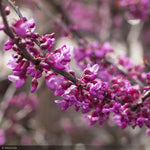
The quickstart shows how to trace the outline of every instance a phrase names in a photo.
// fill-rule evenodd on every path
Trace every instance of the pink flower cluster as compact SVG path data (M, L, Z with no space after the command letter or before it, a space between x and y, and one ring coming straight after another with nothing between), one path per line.
M79 0L74 1L70 0L63 0L62 3L62 7L63 9L68 11L69 18L73 21L71 22L76 25L79 31L80 30L88 31L92 32L93 30L94 28L98 33L101 28L101 20L99 14L98 16L99 11L97 7L91 3L91 5L85 5L83 1Z
M16 83L16 88L22 87L25 83L26 78L30 75L32 78L32 83L31 92L35 91L38 85L38 79L42 77L42 73L46 74L45 78L47 86L52 90L55 90L55 96L61 96L63 100L54 100L57 104L62 106L62 111L74 105L76 112L81 109L82 113L89 113L88 117L92 125L97 122L101 125L108 119L112 116L116 124L124 128L128 126L134 128L137 126L141 127L145 124L150 129L150 113L149 109L150 105L149 103L150 77L150 73L139 73L144 70L144 66L135 66L130 60L125 57L118 57L118 61L117 64L108 60L112 58L109 55L113 50L108 42L101 45L97 42L85 43L85 46L81 46L78 48L74 49L74 54L78 64L82 68L83 72L80 78L77 78L74 71L70 70L68 63L70 60L70 48L63 46L60 48L53 50L53 45L55 41L54 34L50 34L42 36L33 32L35 28L35 24L33 19L27 20L25 17L16 21L11 27L13 34L11 34L10 38L5 44L5 50L9 50L11 49L16 53L12 55L13 59L7 64L13 71L13 75L8 76L8 79ZM136 84L132 85L129 80L147 82L148 86L144 88ZM9 33L4 26L5 33L10 34ZM121 70L121 66L125 71Z
M134 64L126 55L120 56L118 56L116 60L111 58L111 52L113 52L113 50L110 44L107 42L102 45L99 44L99 42L90 42L92 43L86 44L86 47L82 46L78 47L79 48L74 48L74 56L76 60L77 64L82 70L86 68L88 64L94 65L95 64L99 64L98 77L103 81L109 81L115 76L121 76L125 78L127 78L126 74L127 76L127 73L129 77L135 80L137 79L141 81L141 82L145 81L146 77L146 73L144 72L145 66L143 65L134 65ZM123 71L119 69L120 67L123 68L124 71L126 71L126 73L122 72ZM116 62L116 63L113 62L117 61ZM112 61L109 61L110 60ZM119 65L119 68L118 67Z
M8 76L10 80L16 83L16 88L19 88L25 84L25 80L29 74L33 78L31 92L33 92L36 90L38 83L37 79L41 77L43 72L47 73L45 78L47 86L52 90L55 90L55 96L61 96L64 100L54 100L57 104L62 106L62 110L65 110L71 106L74 105L76 111L79 111L81 108L82 113L91 113L88 116L92 125L98 121L101 126L105 120L107 120L110 116L110 114L113 114L114 121L123 128L124 128L128 125L133 127L137 126L142 127L144 123L149 129L150 115L148 109L149 106L148 101L149 97L141 101L142 89L137 85L133 86L125 77L121 77L121 73L115 65L111 65L106 61L105 63L105 58L107 54L113 51L109 43L105 43L102 46L97 42L90 43L87 47L80 47L74 51L75 57L79 65L84 69L81 77L77 79L74 72L70 70L67 64L70 60L70 56L69 49L65 46L55 50L52 50L52 46L54 43L54 34L42 36L32 32L32 29L36 27L33 20L26 21L19 20L11 27L15 35L15 39L10 39L5 45L6 50L12 49L17 53L13 55L13 60L8 63L8 65L13 71L13 75ZM118 62L121 66L125 68L136 77L139 75L137 70L137 74L132 73L133 64L129 60L124 57L119 57ZM72 82L65 77L59 77L58 73L63 70L66 71L76 79L76 82ZM21 51L15 44L18 40L20 45L26 48L27 52L35 59L28 60L24 51ZM40 42L39 48L36 48L34 44L35 40ZM112 72L113 70L116 74L116 78ZM149 79L149 74L147 74L147 82ZM139 71L144 68L139 67ZM143 92L146 93L148 88Z
M84 70L79 80L80 84L79 86L74 84L69 81L63 79L58 81L54 76L53 84L57 80L57 85L55 85L55 91L56 89L55 96L61 96L64 100L54 100L57 104L62 106L62 110L66 110L70 106L74 105L76 111L79 111L81 109L82 113L86 113L91 112L87 117L89 118L91 125L97 123L98 121L101 126L110 116L111 113L115 122L115 123L123 128L130 126L134 128L137 126L141 127L145 124L150 129L150 120L149 115L150 117L149 106L149 97L143 100L141 98L142 93L142 89L137 85L131 85L129 81L124 79L120 77L115 77L109 82L104 82L97 78L97 72L99 68L97 64L91 67L89 66ZM146 90L143 92L146 93Z
M51 71L51 67L58 70L63 70L65 69L65 65L70 61L70 55L69 53L70 49L65 46L65 45L58 49L52 51L52 48L55 41L54 36L56 34L50 34L43 36L41 36L37 33L32 33L35 28L35 24L33 19L27 20L24 17L24 20L17 20L11 27L11 28L15 34L15 38L13 39L9 38L9 39L5 44L5 50L9 50L11 49L16 53L12 55L13 59L9 61L8 66L10 68L13 70L13 75L9 75L9 80L15 82L16 84L16 88L19 88L23 86L28 75L30 75L33 79L32 78L32 83L31 92L35 91L38 85L38 83L37 79L41 77L43 72L47 72ZM39 42L39 48L37 48L34 42L36 41ZM16 46L15 42L19 42L20 47L17 46ZM29 54L31 59L30 62L27 58ZM22 50L22 53L20 50L21 46Z
M24 134L26 130L24 127L25 127L26 124L26 128L29 124L29 122L34 115L35 115L37 103L38 103L38 99L34 96L29 96L25 93L20 93L20 94L15 96L10 99L9 98L9 102L7 108L4 113L4 122L6 122L8 121L9 123L6 128L5 126L1 129L0 130L0 145L2 145L6 144L7 140L17 137L21 139L24 135L23 135L18 132L18 128L16 128L17 124L18 126L22 126L22 128L24 128ZM30 130L29 126L28 129L29 130ZM3 119L2 122L3 124Z
M127 13L126 13L129 18L132 19L140 19L144 21L147 20L150 7L150 3L149 0L118 0L118 5L125 9Z
M79 48L74 48L74 56L77 62L77 65L81 67L81 69L85 69L87 66L87 64L91 64L92 65L96 63L99 64L101 59L103 59L107 53L113 52L113 50L108 42L107 42L102 45L99 44L99 42L95 41L90 43L85 43L86 47L82 46L78 47Z

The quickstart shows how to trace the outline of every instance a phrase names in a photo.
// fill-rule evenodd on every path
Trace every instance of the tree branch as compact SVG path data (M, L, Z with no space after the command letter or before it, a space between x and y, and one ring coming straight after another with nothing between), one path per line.
M11 0L7 0L8 2L18 15L22 20L23 18L23 16L20 11L19 7L13 4Z
M36 59L28 52L24 46L24 45L21 44L20 39L18 39L15 44L16 44L19 49L21 53L24 57L25 58L30 61L34 64L37 65L39 65L41 61L37 59ZM7 35L13 40L15 39L15 36L10 28L8 24L4 10L2 4L2 0L0 0L0 10L3 20L5 26L5 30L4 30ZM71 74L64 70L57 70L51 66L48 67L53 70L53 71L58 73L74 83L77 84L76 81L77 81L74 76L71 75ZM18 12L20 12L19 10L19 8L17 9L18 11L16 11L18 15ZM14 9L16 9L16 8L17 7L13 6ZM38 44L39 44L37 40L36 42ZM13 5L12 2L11 5ZM19 15L20 14L22 13L19 13Z
M2 17L5 27L4 32L12 39L16 38L15 37L12 31L9 26L7 21L5 12L2 5L2 0L0 0L0 10Z
M105 57L104 60L109 64L113 64L120 72L128 77L133 83L137 83L138 84L142 87L144 87L144 85L140 80L136 79L132 79L129 75L127 71L120 65L115 62L113 61L115 60L110 60L110 58ZM61 22L58 22L55 18L50 11L48 11L44 8L43 7L39 2L37 3L36 1L35 3L40 10L42 10L45 15L46 15L56 23L58 23L59 26L63 28L61 29L66 29L67 27L67 31L71 32L68 27L68 26ZM64 14L67 21L66 20L66 24L71 24L69 18L68 20L67 16L64 12L62 8L57 4L56 4L54 0L50 0L52 1L50 3L62 14ZM81 36L76 30L75 35L76 35L75 38L79 44L85 47L87 47L87 45L82 42L81 42L80 38L81 40Z

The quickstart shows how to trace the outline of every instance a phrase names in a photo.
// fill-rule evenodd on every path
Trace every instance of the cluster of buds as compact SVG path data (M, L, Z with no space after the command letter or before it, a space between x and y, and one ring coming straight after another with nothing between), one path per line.
M16 88L18 88L22 87L25 83L26 78L27 78L29 74L33 79L32 78L32 83L31 92L33 92L36 90L38 83L37 79L41 77L43 72L51 72L53 68L59 70L64 70L66 66L65 66L70 60L70 55L69 53L70 49L65 46L65 45L58 49L54 50L52 50L55 41L54 37L54 33L42 36L41 37L38 33L34 33L35 25L33 18L28 20L25 18L17 20L11 27L14 37L15 38L9 38L9 40L4 44L5 48L6 51L10 50L10 49L14 51L14 53L12 56L12 60L9 61L8 66L10 68L13 70L13 75L9 75L8 79L16 83ZM39 43L39 48L35 45L35 41Z

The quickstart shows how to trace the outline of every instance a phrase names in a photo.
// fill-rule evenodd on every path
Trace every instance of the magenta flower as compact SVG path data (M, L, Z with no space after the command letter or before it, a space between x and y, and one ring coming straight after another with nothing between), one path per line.
M63 80L62 78L58 77L52 73L48 74L45 78L47 87L52 90L55 90L59 87Z
M65 65L69 62L70 62L70 55L71 57L70 53L70 49L65 46L60 47L62 48L56 50L52 53L48 53L46 56L45 62L49 64L49 65L54 67L54 68L59 70L63 70L65 69Z
M12 58L14 59L8 61L10 62L7 63L7 67L11 69L13 69L17 67L17 65L16 61L17 61L15 57L14 58L14 54L12 54Z
M14 43L10 38L5 44L4 43L5 49L6 51L11 49L13 47Z
M38 83L36 79L34 78L33 77L31 84L32 84L31 91L32 93L37 89Z
M31 28L33 32L34 28L35 30L35 24L34 19L28 19L30 20L23 19L26 21L22 21L21 19L19 20L17 20L15 24L13 26L15 33L19 36L23 37L23 38L27 37L27 33L30 32Z
M55 43L55 39L53 38L55 34L52 34L48 35L48 34L44 36L43 39L43 43L40 45L42 49L46 49L50 52L52 48L54 43Z
M25 79L18 77L20 76L13 75L9 75L8 78L10 81L15 82L16 86L14 87L18 88L22 88L20 87L24 86L25 82Z

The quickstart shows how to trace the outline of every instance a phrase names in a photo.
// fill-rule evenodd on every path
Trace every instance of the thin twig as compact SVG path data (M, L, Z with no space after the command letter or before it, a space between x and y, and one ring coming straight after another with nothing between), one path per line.
M66 31L69 32L70 32L70 31L66 24L63 23L57 20L56 17L53 16L51 12L46 10L39 2L35 2L35 3L39 9L43 11L44 13L45 15L46 13L46 17L47 16L52 20L53 20L55 24L56 24Z
M51 3L56 9L57 10L61 11L61 14L64 16L65 20L66 23L64 23L60 21L57 20L56 17L54 17L52 13L43 7L40 2L35 2L35 3L40 10L55 23L59 26L64 30L67 31L67 32L72 34L71 30L68 28L68 24L71 24L71 22L68 18L67 16L62 10L60 6L55 4L55 2L51 1ZM83 37L76 31L74 31L73 34L74 37L80 46L81 45L86 46L85 44L80 41L80 39Z
M67 72L68 71L62 70L56 70L55 68L51 67L50 68L59 74L63 76L77 85L78 81L79 83L78 79L77 79L72 75Z
M0 0L0 10L2 17L5 27L4 32L8 35L9 35L10 38L14 39L15 36L14 35L8 24L6 17L6 15L2 5L2 0Z
M7 0L8 2L18 15L22 20L23 18L23 16L21 12L20 11L19 7L13 4L11 0Z

